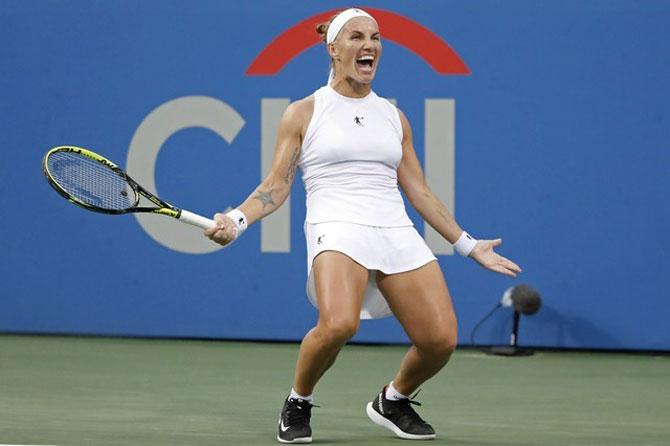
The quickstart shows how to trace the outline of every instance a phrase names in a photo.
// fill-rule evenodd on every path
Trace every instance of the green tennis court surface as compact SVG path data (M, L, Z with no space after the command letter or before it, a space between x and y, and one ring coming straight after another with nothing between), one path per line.
M81 445L270 445L275 444L276 422L283 400L290 388L298 345L252 343L13 336L4 335L0 337L0 444ZM439 438L431 443L458 446L493 445L670 445L670 357L596 353L542 353L526 358L492 357L466 350L457 352L446 369L426 385L417 399L423 403L419 413L435 427ZM312 422L315 444L360 445L409 444L368 421L363 407L392 376L406 348L402 347L347 346L317 390Z

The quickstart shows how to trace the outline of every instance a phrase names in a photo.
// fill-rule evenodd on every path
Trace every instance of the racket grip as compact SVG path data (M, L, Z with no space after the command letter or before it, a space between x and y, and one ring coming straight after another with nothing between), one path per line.
M181 210L181 213L179 217L179 220L192 225L199 227L203 229L210 229L216 225L214 220L204 217L186 210Z

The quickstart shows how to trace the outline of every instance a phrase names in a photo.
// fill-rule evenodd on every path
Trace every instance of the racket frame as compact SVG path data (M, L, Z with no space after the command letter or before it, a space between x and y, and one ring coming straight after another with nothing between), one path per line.
M132 213L151 213L169 216L178 219L182 219L189 223L202 226L193 222L193 216L200 217L196 214L181 210L159 198L145 189L136 182L116 164L104 157L87 149L75 146L58 146L49 150L45 156L42 165L44 175L51 186L62 196L72 203L91 211L101 213L114 215ZM93 161L103 164L128 183L135 193L136 197L134 204L131 207L123 209L106 209L93 206L74 197L65 190L53 179L48 166L48 160L51 154L58 152L76 153L86 157ZM137 206L141 195L158 207Z

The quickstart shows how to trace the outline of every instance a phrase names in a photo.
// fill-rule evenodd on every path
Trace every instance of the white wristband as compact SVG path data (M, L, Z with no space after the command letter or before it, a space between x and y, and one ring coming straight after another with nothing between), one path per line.
M240 236L247 228L247 219L244 213L240 210L236 208L232 210L225 214L228 217L233 221L237 229L236 238Z
M477 240L471 236L464 230L461 235L457 241L453 245L455 250L461 255L467 257L471 252L477 243Z

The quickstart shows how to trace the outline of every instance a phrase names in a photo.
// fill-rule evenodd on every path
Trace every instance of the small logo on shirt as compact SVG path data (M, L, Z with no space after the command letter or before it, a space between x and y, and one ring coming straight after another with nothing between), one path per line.
M362 122L364 118L364 117L360 116L362 117L355 116L354 120L355 124L359 125L360 126L364 126L364 123Z
M317 238L317 244L320 245L322 244L324 240L323 239L325 238L325 234L321 235Z

